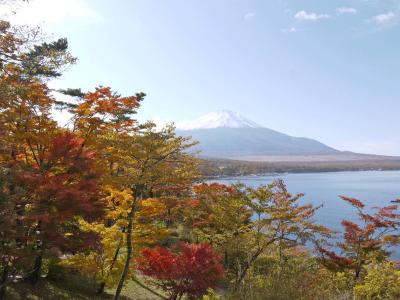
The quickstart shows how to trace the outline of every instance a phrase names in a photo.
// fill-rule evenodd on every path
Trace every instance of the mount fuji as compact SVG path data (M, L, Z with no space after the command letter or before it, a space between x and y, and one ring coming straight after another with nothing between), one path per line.
M186 130L208 129L217 128L260 128L263 127L254 122L244 117L238 113L227 110L219 110L221 111L212 112L205 115L191 122L185 124L181 124L177 129Z
M239 159L250 160L275 160L280 157L284 160L303 160L303 157L317 156L319 160L326 156L337 155L343 153L316 140L302 137L295 137L266 128L240 115L239 113L224 110L210 113L191 122L180 124L177 128L177 134L184 136L191 136L193 140L200 142L195 148L195 150L200 150L200 156L207 158Z

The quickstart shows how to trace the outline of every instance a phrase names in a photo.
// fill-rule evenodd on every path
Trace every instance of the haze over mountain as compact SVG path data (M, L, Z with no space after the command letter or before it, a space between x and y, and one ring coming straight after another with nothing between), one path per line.
M257 161L338 161L353 160L378 159L383 157L371 155L365 155L348 152L339 151L314 139L302 137L294 137L262 126L248 119L236 112L224 110L209 113L193 121L183 124L177 126L177 134L184 136L189 136L200 143L194 148L201 151L200 157L213 158L233 159Z

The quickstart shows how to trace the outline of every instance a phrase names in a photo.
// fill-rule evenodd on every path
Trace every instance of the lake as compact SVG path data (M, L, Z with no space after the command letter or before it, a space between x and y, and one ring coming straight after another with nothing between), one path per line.
M282 174L267 176L238 177L218 180L221 183L227 184L240 182L253 187L269 183L276 179L280 178L284 180L288 189L292 194L305 193L301 201L303 203L312 203L316 205L323 204L323 206L317 213L314 219L315 221L332 229L338 230L342 229L340 223L342 219L356 220L356 210L337 196L342 195L356 198L364 202L367 207L371 208L375 206L386 206L391 204L390 201L400 198L400 171L361 171L359 172L343 172L321 173L297 174Z

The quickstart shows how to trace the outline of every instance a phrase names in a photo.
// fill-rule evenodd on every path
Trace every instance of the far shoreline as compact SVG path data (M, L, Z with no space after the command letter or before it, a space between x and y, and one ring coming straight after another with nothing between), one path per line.
M400 160L376 161L365 161L321 162L255 162L228 160L201 160L200 167L201 178L205 180L224 179L238 177L253 177L272 176L288 174L308 174L348 172L385 171L400 171Z
M389 169L385 170L379 169L372 169L368 170L349 170L327 171L317 171L295 172L276 173L262 174L251 174L245 175L229 176L205 177L201 179L209 181L214 179L218 180L222 179L225 180L229 180L239 178L245 178L249 179L257 177L272 177L282 175L290 175L311 174L319 174L340 173L351 173L372 172L399 172L400 170L400 169Z

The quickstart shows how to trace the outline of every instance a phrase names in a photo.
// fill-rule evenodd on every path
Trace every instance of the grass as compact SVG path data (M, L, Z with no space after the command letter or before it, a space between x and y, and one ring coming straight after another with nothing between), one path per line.
M24 300L60 299L58 300L62 300L66 299L87 300L108 299L112 299L111 295L106 295L98 296L88 290L84 290L79 288L72 288L68 285L64 285L47 280L41 280L37 285L33 286L28 283L22 283L12 284L8 286L6 295L7 299Z
M96 295L96 287L91 283L82 278L80 283L76 282L80 279L78 278L72 280L55 281L47 279L42 279L37 285L33 286L31 284L22 282L10 284L7 289L7 299L18 300L55 300L53 299L62 300L70 299L77 300L95 300L112 299L113 297L114 290L107 290L103 295ZM121 300L158 300L159 298L138 285L132 281L127 281L123 290Z
M150 292L139 286L139 285L132 281L128 281L124 286L124 288L122 292L122 294L126 299L151 300L159 300L162 299L158 297ZM160 293L160 290L156 292Z

